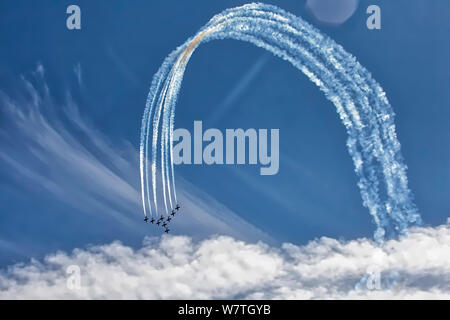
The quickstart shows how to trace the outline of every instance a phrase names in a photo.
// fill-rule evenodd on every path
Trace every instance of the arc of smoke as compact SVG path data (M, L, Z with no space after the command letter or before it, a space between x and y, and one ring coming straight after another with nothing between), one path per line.
M176 195L173 158L173 132L177 97L188 61L195 50L201 43L217 39L234 39L248 42L265 49L289 62L314 82L325 95L335 106L338 114L348 133L347 147L355 166L355 172L359 179L358 185L364 204L372 216L377 227L374 237L379 243L387 236L406 233L408 226L421 223L421 218L414 203L412 194L408 187L406 168L400 150L400 145L395 132L394 113L382 88L358 62L338 44L301 19L274 6L262 4L250 4L226 10L212 18L200 31L168 56L154 77L147 101L142 123L140 165L144 212L146 214L146 199L151 212L152 203L157 212L156 164L158 137L161 121L161 175L163 191L164 206L167 213L167 201L171 207L176 202ZM152 127L152 159L151 174L153 202L150 200L148 162L148 145L150 126Z

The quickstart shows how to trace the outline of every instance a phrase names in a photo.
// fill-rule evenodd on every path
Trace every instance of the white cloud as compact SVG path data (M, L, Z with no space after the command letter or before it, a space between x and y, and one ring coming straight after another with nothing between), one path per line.
M306 299L377 299L381 298L410 299L450 299L450 221L444 226L412 229L406 238L387 242L383 247L379 247L370 240L362 239L344 242L328 238L322 238L301 246L286 243L281 247L272 247L262 243L250 244L226 236L214 237L198 242L184 236L166 236L159 239L146 239L141 249L134 250L117 242L106 245L74 250L71 254L60 252L46 257L44 262L33 261L29 264L12 266L0 276L0 299L225 299L229 298ZM382 285L381 290L355 289L355 285L374 267L381 272ZM68 290L66 268L70 265L79 265L81 272L81 290ZM397 279L388 287L385 282L394 273Z

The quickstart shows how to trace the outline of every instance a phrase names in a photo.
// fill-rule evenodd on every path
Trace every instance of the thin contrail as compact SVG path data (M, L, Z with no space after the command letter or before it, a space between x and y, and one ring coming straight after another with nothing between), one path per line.
M156 187L158 134L161 129L159 141L161 148L161 174L163 189L164 207L171 206L176 199L173 159L173 133L176 102L186 66L195 49L202 43L218 39L234 39L254 44L289 62L309 78L335 106L348 134L347 145L349 153L353 160L356 173L359 179L358 185L363 201L376 223L375 240L381 242L388 236L404 234L409 226L421 223L421 218L414 203L412 194L408 187L406 169L395 130L394 113L383 90L367 70L358 63L355 58L331 39L301 19L275 6L257 3L229 9L213 17L198 33L169 55L154 77L142 121L140 162L144 211L147 203L157 209ZM151 174L153 201L151 201L149 187L148 156L150 127L152 127Z
M270 55L266 53L256 60L256 61L227 96L216 108L214 112L205 122L210 126L212 126L232 108L236 100L242 93L259 74L260 72L269 60Z

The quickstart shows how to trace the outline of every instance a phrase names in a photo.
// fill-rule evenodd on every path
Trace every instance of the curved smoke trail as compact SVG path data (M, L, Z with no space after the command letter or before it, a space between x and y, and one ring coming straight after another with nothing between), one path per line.
M304 73L325 95L335 106L348 134L347 146L354 163L356 173L359 179L358 185L364 204L369 210L377 227L374 236L376 241L381 242L386 237L404 233L410 225L421 223L421 219L408 186L406 168L400 150L400 145L396 136L393 111L382 88L356 60L339 45L303 20L272 5L258 4L249 4L240 7L229 9L213 17L197 34L175 50L168 56L154 77L147 101L142 122L140 153L140 162L142 195L144 214L158 210L157 201L157 151L158 135L160 130L161 175L165 213L176 201L176 196L173 161L173 132L177 97L187 63L196 48L202 43L217 39L234 39L248 42L265 49L285 60ZM149 175L148 160L150 128L152 131L151 160L151 179Z

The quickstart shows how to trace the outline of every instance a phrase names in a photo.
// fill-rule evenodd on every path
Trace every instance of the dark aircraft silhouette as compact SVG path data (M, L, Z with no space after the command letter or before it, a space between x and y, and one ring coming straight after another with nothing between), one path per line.
M159 221L163 221L164 219L164 218L161 214L161 217L157 220Z
M153 224L155 221L155 219L153 217L150 222Z
M167 228L165 231L165 233L167 233L168 234L170 230L170 229Z
M163 223L162 226L163 227L167 227L167 223Z
M144 219L145 222L147 223L149 219L148 219L147 215Z
M167 218L167 222L170 222L172 219L170 216Z
M180 209L180 206L177 204L175 208L177 211Z
M159 219L156 224L159 226L161 223L161 221Z
M177 211L173 210L172 211L171 215L174 216L175 216L176 212Z

